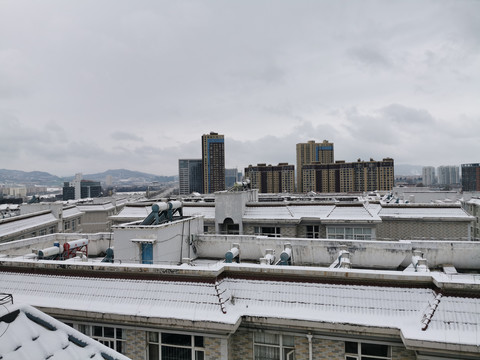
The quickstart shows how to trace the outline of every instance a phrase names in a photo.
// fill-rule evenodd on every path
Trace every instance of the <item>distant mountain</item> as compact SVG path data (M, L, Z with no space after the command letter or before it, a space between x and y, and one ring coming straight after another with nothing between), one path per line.
M33 185L56 186L61 186L63 183L63 179L58 176L52 175L46 172L37 171L27 172L15 170L0 169L0 183L12 185Z
M163 183L168 182L175 181L177 177L175 176L160 176L152 174L135 171L124 169L116 169L112 170L108 170L104 172L100 173L90 174L83 174L83 179L105 182L107 177L111 175L113 184L126 183L151 183L156 182ZM74 176L67 178L69 182Z
M0 169L0 184L17 185L63 186L63 182L72 180L75 176L59 177L46 172L36 171L28 172L17 170L12 170ZM113 184L141 184L157 182L162 183L174 181L178 180L178 176L161 176L140 172L123 169L117 169L115 170L108 170L102 173L90 174L83 174L83 179L105 182L108 175L111 175Z

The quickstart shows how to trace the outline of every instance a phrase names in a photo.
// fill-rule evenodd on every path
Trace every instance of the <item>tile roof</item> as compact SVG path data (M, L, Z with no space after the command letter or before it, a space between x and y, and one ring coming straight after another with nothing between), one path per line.
M177 319L187 321L217 323L233 326L244 316L263 317L314 322L320 324L342 324L399 329L407 337L422 341L455 342L480 347L480 300L475 298L442 296L426 331L422 331L422 319L438 296L434 290L426 288L377 286L272 281L234 278L225 278L217 284L209 283L177 281L114 279L40 275L0 272L0 281L5 291L13 294L14 298L23 302L28 301L34 306L123 315L163 319Z
M47 214L39 215L7 222L0 224L0 236L4 236L16 233L25 230L34 229L35 227L44 226L51 224L55 224L59 222L51 212ZM15 219L14 217L10 219Z
M473 220L474 218L466 213L462 208L452 207L437 207L433 206L425 207L383 207L378 214L382 218L397 218L406 219L410 218L419 219L417 218L426 219L430 218L437 219L457 219Z
M3 304L0 310L0 358L6 360L45 360L84 359L103 360L107 359L128 360L125 356L105 346L29 305L17 305Z
M215 219L215 207L209 206L184 206L182 210L183 210L183 215L185 216L202 215L207 219Z

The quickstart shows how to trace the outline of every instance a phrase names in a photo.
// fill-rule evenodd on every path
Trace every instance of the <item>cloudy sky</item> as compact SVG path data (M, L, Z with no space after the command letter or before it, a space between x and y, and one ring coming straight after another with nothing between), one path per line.
M454 165L480 161L480 1L452 0L344 1L260 0L202 1L106 1L49 1L0 0L0 168L29 171L40 170L61 176L123 168L161 175L178 174L178 158L201 158L201 135L214 131L225 135L226 167L242 169L250 164L288 162L295 165L295 143L311 140L335 142L335 159L344 160L394 158L396 164L433 165Z

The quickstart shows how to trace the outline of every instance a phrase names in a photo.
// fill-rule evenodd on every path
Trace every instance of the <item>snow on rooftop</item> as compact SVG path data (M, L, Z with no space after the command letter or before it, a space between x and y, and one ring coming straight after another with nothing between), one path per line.
M119 360L128 360L128 358L90 338L29 305L15 305L3 304L1 309L0 326L0 358L4 360L45 360L85 359L102 360L109 358Z
M187 216L202 215L207 219L215 219L215 207L211 206L183 206L182 210L184 216Z
M0 236L4 236L16 233L22 231L30 230L42 226L46 226L50 224L56 224L59 222L51 212L47 214L39 215L8 222L0 224Z
M151 206L139 207L135 206L126 206L116 215L111 216L111 218L130 219L136 218L139 219L143 219L149 215L151 211Z
M113 314L193 321L214 322L232 326L245 316L255 316L320 323L343 324L400 329L408 337L417 340L444 342L446 338L452 342L480 346L480 299L443 296L427 331L422 331L422 320L437 296L434 290L425 288L312 283L289 281L270 281L227 277L219 282L218 289L210 282L165 281L161 280L138 280L38 275L34 278L29 274L0 272L0 281L3 285L2 291L12 293L15 299L23 302L28 301L34 306Z
M326 220L335 220L342 221L346 220L369 221L376 221L380 222L380 218L377 214L373 213L373 214L368 211L364 206L336 206L331 213L327 216Z
M381 218L385 217L396 218L445 218L466 219L470 220L474 218L470 216L460 207L437 207L433 206L425 207L405 206L407 207L383 207L378 214Z
M76 207L72 207L74 208L70 208L63 210L63 217L64 219L81 215L83 213Z
M289 211L289 206L263 206L261 207L246 207L243 217L243 219L271 219L284 220L288 220L299 219L295 217L291 211Z

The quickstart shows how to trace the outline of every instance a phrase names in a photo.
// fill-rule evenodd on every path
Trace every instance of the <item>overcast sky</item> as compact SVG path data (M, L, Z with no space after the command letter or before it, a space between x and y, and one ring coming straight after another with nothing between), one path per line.
M42 1L0 0L0 168L29 171L40 170L61 176L123 168L161 175L177 175L178 158L201 158L201 135L214 131L225 135L226 167L242 169L250 164L288 162L295 165L295 144L310 140L334 142L336 160L345 160L394 158L396 164L434 165L456 165L480 161L480 1L404 1L300 1L259 0L217 1L98 1Z

